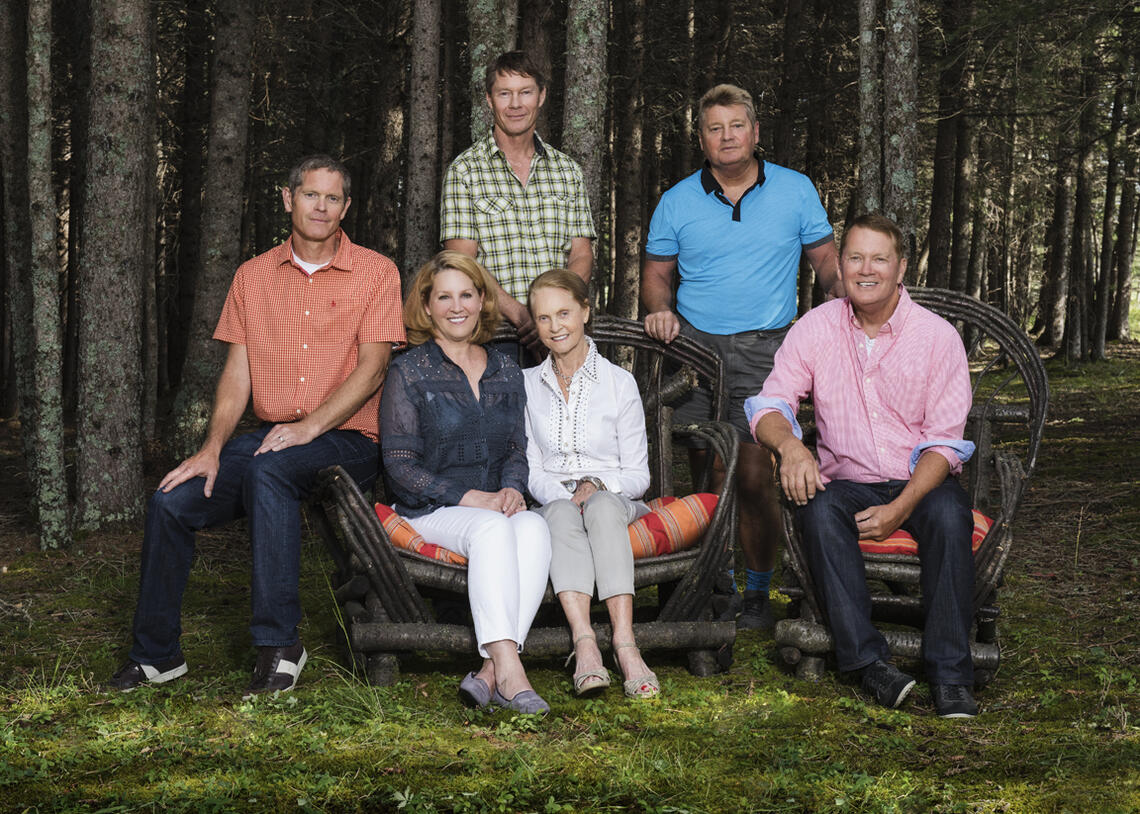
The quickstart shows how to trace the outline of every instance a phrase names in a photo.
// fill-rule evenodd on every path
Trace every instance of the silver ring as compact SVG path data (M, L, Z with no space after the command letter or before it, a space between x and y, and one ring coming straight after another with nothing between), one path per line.
M283 435L279 435L277 438L278 441L282 441L284 440L284 436Z

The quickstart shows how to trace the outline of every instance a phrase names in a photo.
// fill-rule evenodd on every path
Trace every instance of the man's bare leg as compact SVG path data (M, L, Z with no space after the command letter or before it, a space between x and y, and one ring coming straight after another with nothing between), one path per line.
M781 535L782 526L777 491L773 475L773 459L768 451L754 442L741 441L736 473L738 494L740 547L743 553L746 568L762 579L770 577ZM745 603L738 625L745 628L770 629L774 623L768 601L767 585L744 592ZM707 450L693 449L690 453L690 463L695 480L705 465ZM724 476L723 464L718 458L714 461L711 487L715 491L720 489Z

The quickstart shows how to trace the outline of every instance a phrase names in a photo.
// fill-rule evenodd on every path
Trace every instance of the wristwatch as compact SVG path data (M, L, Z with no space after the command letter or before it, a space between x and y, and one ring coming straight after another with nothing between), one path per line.
M594 486L599 491L606 491L606 486L603 481L596 477L587 475L580 478L578 482L579 487L583 483L588 483Z

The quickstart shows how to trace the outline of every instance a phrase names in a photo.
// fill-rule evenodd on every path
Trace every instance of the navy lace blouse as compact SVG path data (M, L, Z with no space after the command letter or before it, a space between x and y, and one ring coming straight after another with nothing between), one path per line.
M479 383L480 398L478 402L463 370L446 356L433 340L400 354L391 362L383 390L380 412L382 458L386 484L396 512L405 517L419 517L445 506L456 506L469 489L493 492L510 486L525 494L528 475L525 427L525 386L520 368L493 348L487 347L487 365Z

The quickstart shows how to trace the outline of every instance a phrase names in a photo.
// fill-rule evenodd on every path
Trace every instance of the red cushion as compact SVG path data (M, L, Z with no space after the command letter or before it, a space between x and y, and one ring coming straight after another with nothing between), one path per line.
M718 500L717 495L709 493L697 493L683 498L669 497L654 499L647 504L652 511L629 525L629 537L635 559L662 555L688 549L698 542L709 525Z
M859 547L864 553L879 554L904 554L917 556L917 543L911 534L900 528L884 541L866 540L859 540ZM971 542L972 550L975 554L992 525L993 521L976 510L973 511L974 525Z
M696 544L707 529L717 502L717 494L699 493L682 498L668 497L648 501L651 512L629 525L629 538L635 560L685 550ZM377 503L374 509L393 545L440 561L458 565L467 565L467 559L438 545L426 542L405 519L396 514L390 506Z

